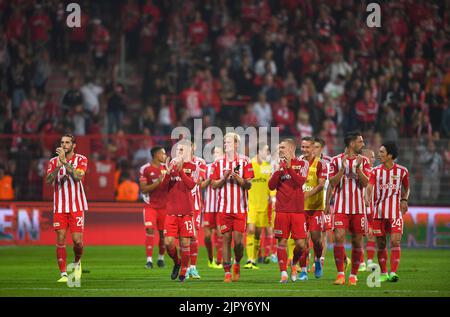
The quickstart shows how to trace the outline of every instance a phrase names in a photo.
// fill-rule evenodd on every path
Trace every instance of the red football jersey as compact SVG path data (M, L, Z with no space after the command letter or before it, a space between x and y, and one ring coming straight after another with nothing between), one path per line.
M192 161L196 164L197 167L194 173L194 179L196 183L199 179L205 180L206 178L206 161L200 157L194 156ZM194 197L194 207L197 211L202 209L202 194L201 189L199 185L196 185L193 190L192 193Z
M168 183L164 181L155 189L151 192L146 193L142 193L143 198L145 203L151 207L155 209L163 209L166 207L167 195L167 185ZM140 168L139 179L142 182L149 184L155 183L160 176L162 171L167 169L162 165L158 168L154 166L150 163L147 163Z
M66 168L62 165L54 182L53 211L55 213L68 213L88 210L88 207L85 192L83 186L82 181L76 181L67 173ZM75 153L67 162L72 164L75 169L81 169L86 173L88 161L85 156ZM57 167L58 157L55 157L50 160L48 165L47 174L53 172Z
M205 194L203 208L203 212L207 213L216 212L218 211L218 189L213 189L211 185L211 183L205 190ZM212 175L213 169L213 163L207 165L206 178L206 179L210 179Z
M169 177L168 192L166 210L168 215L193 215L194 207L194 199L192 192L196 184L194 180L194 173L197 167L195 163L191 162L185 162L179 172L174 169L170 172Z
M244 190L235 180L229 178L221 188L217 189L219 193L218 206L219 212L240 214L241 213L247 213L248 209L248 190ZM246 156L238 154L236 155L234 160L230 161L225 157L219 160L214 163L211 180L218 180L223 178L225 171L229 170L233 171L239 167L238 175L245 179L251 179L255 177L250 159Z
M278 212L304 212L304 193L302 187L306 180L308 174L309 164L306 160L298 158L291 160L291 168L282 167L273 173L269 181L269 190L276 190L276 201L275 210Z
M372 172L369 180L370 184L374 185L374 219L393 219L402 218L402 214L400 210L400 202L402 190L402 187L409 188L409 174L407 168L401 165L394 163L393 167L388 170L382 165L375 167Z
M334 213L357 214L364 214L365 212L364 195L364 188L359 181L356 169L356 157L352 159L347 159L347 167L343 176L340 181L336 186L334 194ZM330 167L329 177L332 178L338 173L342 166L342 162L344 157L343 153L333 158ZM369 161L366 157L362 157L362 167L363 173L367 176L369 176L371 167Z

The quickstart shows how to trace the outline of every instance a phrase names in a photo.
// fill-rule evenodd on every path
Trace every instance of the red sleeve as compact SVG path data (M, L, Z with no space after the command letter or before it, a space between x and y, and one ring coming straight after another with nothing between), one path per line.
M56 163L57 159L51 159L48 164L47 173L48 174L52 173L55 169L56 167Z
M281 175L281 171L277 171L273 173L269 180L268 185L270 190L275 190L277 188Z
M300 187L302 187L306 180L306 176L301 174L301 171L300 173L296 173L296 171L291 167L287 169L287 170L289 174L297 185ZM303 169L304 165L303 167L302 165L302 171Z
M327 177L327 169L325 165L324 165L322 161L319 161L317 165L317 171L316 173L318 178L326 179Z
M217 162L212 165L212 172L210 178L212 180L219 180L220 178L220 172L219 165L218 167L219 162Z
M369 180L369 184L375 185L376 181L376 176L375 171L372 171L370 174Z
M253 168L251 162L246 162L246 163L243 170L243 178L246 179L253 179L254 177L254 173Z
M180 176L183 182L188 188L190 190L192 190L196 185L195 181L189 176L184 172L183 168L182 168L179 173Z
M146 169L142 168L141 168L139 172L139 180L140 182L144 182L148 184L148 182L147 178L145 174L146 174Z
M329 178L334 177L338 172L337 159L332 159L330 163Z
M366 158L364 159L363 160L363 173L368 177L370 176L371 172L371 167L369 162L367 158Z
M206 176L207 171L207 167L206 164L202 164L204 163L200 164L200 170L199 177L203 180L207 179L207 174Z
M404 188L409 188L409 175L408 171L406 171L404 177L402 179L402 184Z
M88 161L86 157L83 157L78 164L77 169L80 169L84 171L85 173L87 170Z

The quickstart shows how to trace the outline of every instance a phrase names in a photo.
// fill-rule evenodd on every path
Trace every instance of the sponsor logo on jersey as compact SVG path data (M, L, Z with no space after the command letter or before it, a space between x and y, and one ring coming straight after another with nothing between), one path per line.
M380 234L383 232L381 230L377 229L372 231L374 232L372 233L376 234Z
M152 222L145 222L145 226L152 226L153 225Z
M280 235L284 234L283 233L283 231L281 230L274 230L274 233Z

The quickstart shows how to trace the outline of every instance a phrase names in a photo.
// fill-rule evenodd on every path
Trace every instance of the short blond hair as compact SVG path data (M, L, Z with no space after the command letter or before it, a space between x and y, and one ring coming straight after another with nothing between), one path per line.
M225 134L224 139L229 138L233 138L234 142L238 144L239 144L241 140L240 136L236 133L232 132L229 132Z

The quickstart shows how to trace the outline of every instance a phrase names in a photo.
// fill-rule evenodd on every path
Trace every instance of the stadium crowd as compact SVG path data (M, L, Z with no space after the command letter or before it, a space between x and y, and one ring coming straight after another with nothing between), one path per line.
M156 143L152 137L165 137L177 126L192 126L192 119L201 118L204 126L279 126L281 136L301 137L315 135L327 140L326 152L331 156L339 151L338 136L355 129L363 131L369 146L376 150L381 141L407 139L408 150L402 158L407 159L418 188L416 193L425 201L438 199L441 188L449 188L450 170L450 109L449 105L450 81L450 1L401 0L381 5L382 28L366 27L366 4L352 0L273 0L226 1L222 0L184 1L81 1L81 28L66 27L66 2L57 0L29 1L0 1L0 73L0 129L1 139L0 162L3 170L13 177L17 199L39 199L45 167L53 149L34 143L28 136L70 133L79 136L104 136L93 140L94 155L115 160L132 171L148 158L148 150ZM66 89L60 98L49 86L50 79L59 71L68 79ZM139 148L126 145L128 135L148 136ZM118 71L121 57L129 70L124 81L120 81Z

